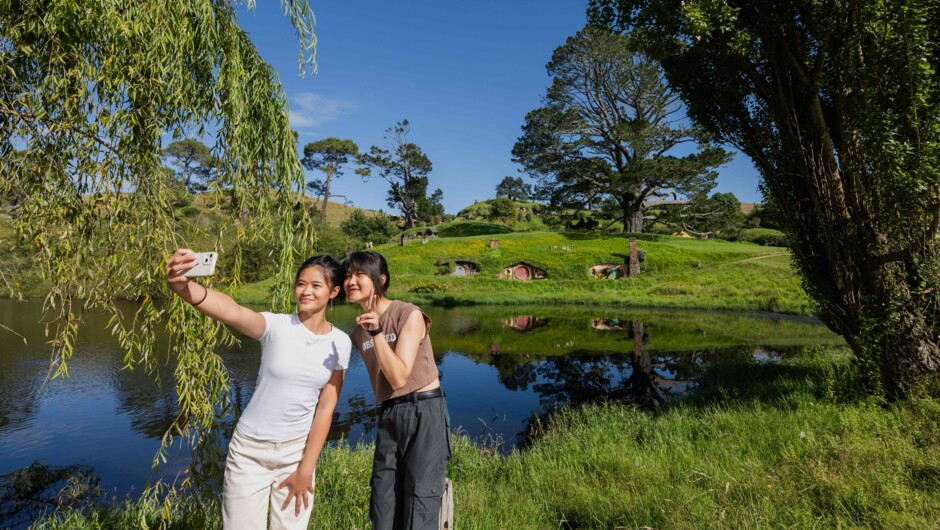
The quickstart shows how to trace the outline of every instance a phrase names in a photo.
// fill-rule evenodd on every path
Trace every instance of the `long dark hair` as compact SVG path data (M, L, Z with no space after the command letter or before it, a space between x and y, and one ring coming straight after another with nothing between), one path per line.
M387 263L384 257L379 253L372 251L359 251L349 254L344 260L343 265L346 274L361 271L368 275L374 284L375 293L380 296L384 296L390 285L391 278L389 272ZM383 283L380 276L385 275L385 282Z
M318 267L322 270L331 291L335 286L341 286L344 275L344 269L342 264L330 256L326 255L317 255L308 258L300 265L295 276L295 283L297 282L302 271L311 267ZM340 301L344 295L342 288L336 300Z

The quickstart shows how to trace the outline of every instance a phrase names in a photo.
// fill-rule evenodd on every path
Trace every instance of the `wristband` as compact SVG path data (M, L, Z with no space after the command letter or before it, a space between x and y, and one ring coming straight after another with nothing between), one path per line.
M366 330L369 335L373 337L377 335L383 331L383 327L380 323L376 329L372 330Z
M208 288L204 286L203 285L205 292L204 296L199 302L191 304L194 307L196 307L203 303L207 299L209 292Z

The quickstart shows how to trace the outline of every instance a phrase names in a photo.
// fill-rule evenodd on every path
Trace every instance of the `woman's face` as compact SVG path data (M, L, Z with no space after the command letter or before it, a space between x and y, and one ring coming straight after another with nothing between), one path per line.
M375 292L374 283L369 275L361 270L355 271L347 271L344 279L343 286L347 299L351 302L357 303L367 299Z
M295 298L300 312L311 312L315 313L324 310L330 300L339 294L339 286L331 287L328 280L321 267L314 266L303 269L299 275L295 287Z

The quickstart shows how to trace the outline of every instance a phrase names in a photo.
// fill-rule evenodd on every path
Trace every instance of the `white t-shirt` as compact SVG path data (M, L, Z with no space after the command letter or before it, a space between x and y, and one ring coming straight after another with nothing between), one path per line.
M334 370L345 370L349 364L351 345L348 335L334 326L330 332L324 335L315 335L301 323L297 314L278 314L261 312L266 322L265 330L260 338L262 346L262 357L256 389L235 428L242 435L259 440L274 442L282 442L296 439L308 434L321 390L329 380Z

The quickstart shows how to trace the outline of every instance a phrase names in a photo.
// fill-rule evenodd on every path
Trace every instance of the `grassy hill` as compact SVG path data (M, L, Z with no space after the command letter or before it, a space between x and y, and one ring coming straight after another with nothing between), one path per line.
M393 276L393 294L441 304L481 303L570 303L776 311L799 314L812 314L813 308L790 264L786 249L715 240L694 240L646 235L637 242L638 249L647 255L638 277L616 280L593 280L586 269L599 263L624 263L630 253L627 236L574 233L538 232L499 235L499 249L488 248L490 236L430 239L426 245L417 240L404 247L388 245L375 249L387 256ZM524 259L545 270L549 279L525 282L497 279L503 267ZM480 264L481 274L473 277L438 276L438 261L457 259L472 261Z
M646 255L639 276L617 280L595 280L590 277L587 268L600 263L623 263L629 254L628 236L548 232L532 232L450 238L430 238L426 244L420 239L408 241L405 246L390 244L374 247L388 259L392 277L390 296L422 303L442 305L505 304L570 304L765 311L804 315L813 315L813 307L791 265L788 251L783 248L715 240L686 239L664 236L642 235L637 242L638 250ZM545 270L549 279L524 282L497 278L503 267L523 259ZM438 262L467 259L480 265L481 274L465 277L443 276ZM237 297L247 303L265 303L271 285L269 280L238 289ZM499 238L499 249L489 249L489 239Z
M716 240L694 240L644 234L639 236L638 247L644 258L639 277L617 280L593 280L586 269L601 263L623 264L629 259L628 237L621 234L599 234L580 232L513 232L504 224L475 221L459 221L439 226L440 238L408 240L405 247L392 243L375 247L388 258L393 275L392 296L424 303L445 305L468 304L603 304L619 306L723 309L769 311L806 315L814 310L791 266L787 249ZM227 219L227 212L211 208L205 195L196 195L190 204L179 207L176 213L183 225L207 234ZM0 280L16 279L23 295L36 296L44 291L38 281L32 281L31 262L21 251L0 250L1 273L7 273ZM526 282L498 279L503 268L523 259L546 271L548 279ZM469 260L480 266L481 274L471 277L443 276L440 261ZM241 301L263 303L269 299L270 279L238 288L237 295ZM339 203L330 203L327 217L334 226L356 210ZM0 218L0 234L5 242L11 241L8 218ZM209 248L214 242L194 240L188 244ZM499 238L499 249L489 249L489 239ZM222 267L228 258L222 244Z

